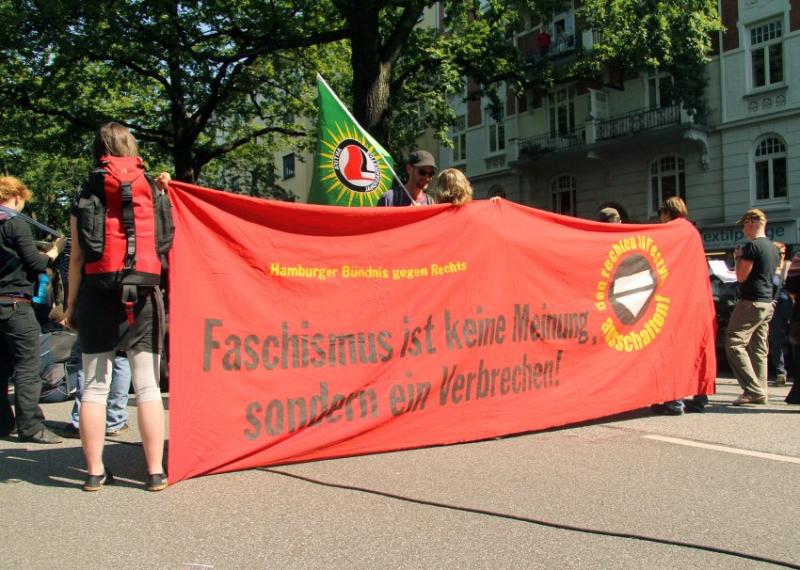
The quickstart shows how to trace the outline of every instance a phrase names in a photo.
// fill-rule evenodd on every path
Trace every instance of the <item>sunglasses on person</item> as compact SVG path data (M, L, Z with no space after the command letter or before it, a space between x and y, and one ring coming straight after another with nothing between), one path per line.
M431 178L435 175L435 170L431 169L417 169L418 174L421 176Z

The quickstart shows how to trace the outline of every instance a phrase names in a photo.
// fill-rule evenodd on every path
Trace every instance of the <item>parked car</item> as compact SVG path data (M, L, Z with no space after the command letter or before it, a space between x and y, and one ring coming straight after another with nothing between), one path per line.
M738 300L738 285L734 271L728 268L723 259L708 257L710 283L716 316L717 325L716 346L718 354L718 362L723 365L727 362L724 353L725 336L731 313Z

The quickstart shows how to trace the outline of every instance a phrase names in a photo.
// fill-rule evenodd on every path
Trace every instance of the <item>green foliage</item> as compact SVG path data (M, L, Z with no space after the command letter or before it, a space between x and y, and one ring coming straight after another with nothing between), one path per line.
M703 67L710 49L710 33L720 26L714 0L585 0L582 13L603 39L571 69L558 69L546 62L527 66L511 41L525 11L547 19L564 8L564 0L443 0L444 24L430 28L417 25L427 8L440 9L433 0L207 0L196 2L120 0L0 0L0 36L5 39L0 58L0 160L10 173L23 176L40 197L34 208L42 220L63 225L66 216L59 209L87 172L92 133L100 123L114 119L131 128L152 171L171 170L177 178L230 188L237 176L239 192L291 200L274 174L275 149L304 151L313 147L312 123L316 113L315 74L321 72L361 122L398 159L414 146L422 128L429 128L446 144L453 119L452 97L488 97L495 116L503 106L498 94L503 86L518 94L530 87L548 88L555 82L577 76L597 76L602 66L613 63L636 69L659 68L673 74L677 96L689 110L703 110ZM464 77L472 77L474 88L465 94Z
M705 81L704 65L708 62L711 48L711 34L722 28L715 0L586 0L583 9L591 28L600 34L592 53L580 63L576 71L585 74L597 74L603 65L615 63L631 69L656 69L668 72L674 80L674 96L692 113L702 113L705 109L704 95Z
M59 0L55 1L5 0L0 11L7 18L8 48L0 61L0 102L34 114L61 119L88 134L104 121L115 120L128 126L140 141L153 143L158 160L168 155L179 179L195 180L207 163L251 142L278 134L304 136L305 130L294 130L293 116L309 113L313 105L313 77L318 68L326 69L327 47L346 35L332 25L335 15L328 4L314 1L207 1L191 3L165 2Z

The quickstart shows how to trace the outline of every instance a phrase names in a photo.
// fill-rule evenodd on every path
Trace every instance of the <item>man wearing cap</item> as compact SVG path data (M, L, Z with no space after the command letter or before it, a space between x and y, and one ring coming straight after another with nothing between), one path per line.
M432 205L436 201L425 192L437 169L433 156L425 150L416 150L411 153L406 164L407 182L402 186L396 186L390 189L379 198L377 206L396 207L415 205Z
M744 391L732 405L766 404L768 337L769 324L774 308L773 276L779 261L777 250L765 234L766 216L760 209L754 208L747 211L738 222L742 226L744 235L748 242L743 246L737 245L734 252L736 278L739 283L740 298L730 317L726 337L726 352L729 363L738 382Z

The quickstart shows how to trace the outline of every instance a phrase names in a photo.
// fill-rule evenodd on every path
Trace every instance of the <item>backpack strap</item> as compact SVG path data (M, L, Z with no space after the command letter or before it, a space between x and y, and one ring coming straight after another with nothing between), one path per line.
M121 206L122 220L126 236L126 242L125 269L129 271L134 269L136 261L136 248L135 225L133 203L133 196L132 183L128 181L120 183Z

